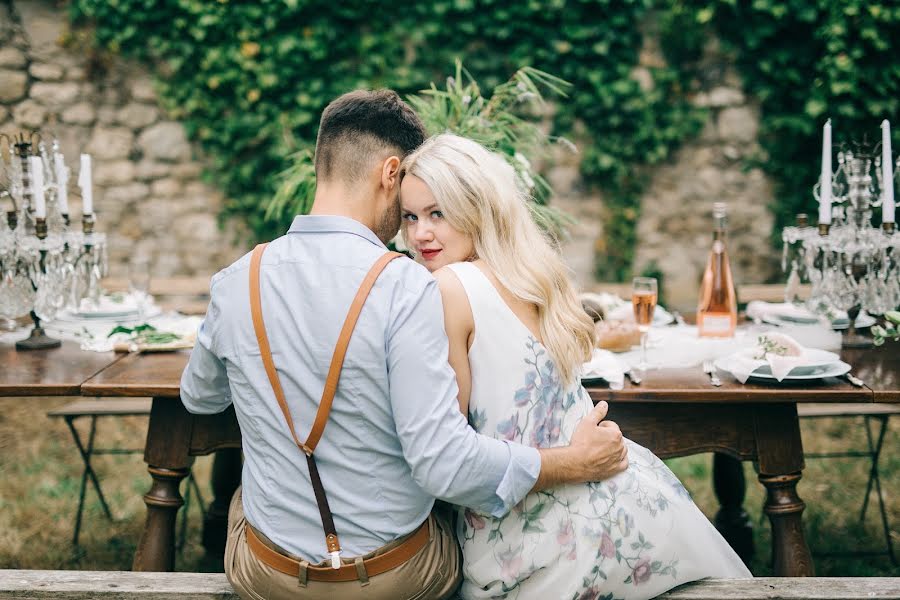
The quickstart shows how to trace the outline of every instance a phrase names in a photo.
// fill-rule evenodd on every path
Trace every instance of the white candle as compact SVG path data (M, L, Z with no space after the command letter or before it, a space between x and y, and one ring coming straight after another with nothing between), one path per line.
M890 125L888 120L884 120L881 125L882 135L882 223L895 223L895 209L893 183L893 164L890 135Z
M69 175L67 166L65 164L63 155L59 152L54 152L54 162L57 184L57 202L61 214L66 215L69 213L67 197L67 188Z
M831 146L831 122L829 118L826 122L823 129L822 164L821 163L820 186L819 209L819 217L818 222L821 224L831 224L831 218L832 173L831 168L832 151Z
M82 197L82 211L84 215L89 215L93 214L92 197L91 157L89 154L88 154L80 154L80 168L78 184L81 189Z
M46 205L44 191L44 177L42 159L38 156L30 156L29 160L32 198L32 202L35 218L42 219L46 218Z

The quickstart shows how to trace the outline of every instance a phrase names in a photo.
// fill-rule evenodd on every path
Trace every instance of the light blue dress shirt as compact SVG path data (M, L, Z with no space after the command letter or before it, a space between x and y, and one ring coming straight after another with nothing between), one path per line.
M531 491L540 470L540 456L535 449L480 436L469 427L458 406L456 380L449 363L441 300L435 280L423 267L404 257L392 261L379 277L364 306L349 345L331 414L316 452L317 463L346 557L365 554L415 529L427 518L436 497L500 517ZM181 398L188 411L201 414L219 413L234 403L243 438L243 502L247 520L282 548L316 564L327 557L323 530L303 453L294 443L265 372L252 323L249 302L249 253L211 278L211 301L181 383ZM312 426L339 331L362 279L386 248L370 230L350 218L327 216L298 216L287 234L269 244L261 264L261 297L265 324L276 365L299 439L304 442Z

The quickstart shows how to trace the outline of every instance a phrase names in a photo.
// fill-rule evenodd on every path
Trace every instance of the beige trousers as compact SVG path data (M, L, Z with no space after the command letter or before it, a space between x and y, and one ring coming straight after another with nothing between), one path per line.
M459 586L461 579L460 552L449 519L432 513L430 517L431 536L429 542L407 562L392 570L370 578L366 584L356 581L333 583L307 580L306 585L301 585L298 578L280 572L259 561L249 548L246 541L246 523L239 486L233 497L229 510L227 539L225 557L225 572L230 583L243 600L443 600L452 596ZM399 542L394 541L362 558L370 558L397 546ZM344 559L344 564L353 564L353 560Z

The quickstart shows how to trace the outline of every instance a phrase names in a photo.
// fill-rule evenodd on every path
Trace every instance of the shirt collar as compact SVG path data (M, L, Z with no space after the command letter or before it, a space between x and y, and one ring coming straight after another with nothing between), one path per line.
M385 244L379 240L375 233L359 222L348 217L332 215L297 215L294 219L288 233L346 233L358 236L382 248L386 248Z

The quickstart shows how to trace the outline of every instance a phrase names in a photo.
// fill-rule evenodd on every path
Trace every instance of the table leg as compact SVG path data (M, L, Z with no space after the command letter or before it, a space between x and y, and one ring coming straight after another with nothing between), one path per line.
M767 495L764 511L770 520L772 528L773 558L773 568L775 576L814 576L814 570L810 552L806 543L802 525L802 513L806 506L795 490L801 476L801 472L785 475L759 475L760 482L766 487Z
M767 489L767 497L763 512L769 517L772 529L773 567L775 576L797 577L814 575L814 567L811 555L805 539L802 523L802 514L806 506L797 493L797 487L804 466L801 437L795 404L772 404L758 407L755 415L757 440L759 456L759 480Z
M754 554L753 530L751 521L743 506L746 489L746 484L742 462L732 456L715 452L713 460L713 483L715 492L720 504L720 508L715 517L715 526L743 561L748 565Z
M143 498L147 508L147 516L133 561L133 571L170 571L174 569L175 547L175 529L178 510L184 503L179 491L180 483L189 473L192 459L189 455L189 444L192 427L192 418L178 399L154 398L152 406L145 449L144 458L153 481L150 490Z
M215 556L224 556L227 533L227 525L228 511L232 497L241 480L241 468L242 464L240 448L226 448L216 451L214 459L212 473L212 480L213 498L208 508L204 524L202 543L208 554Z

